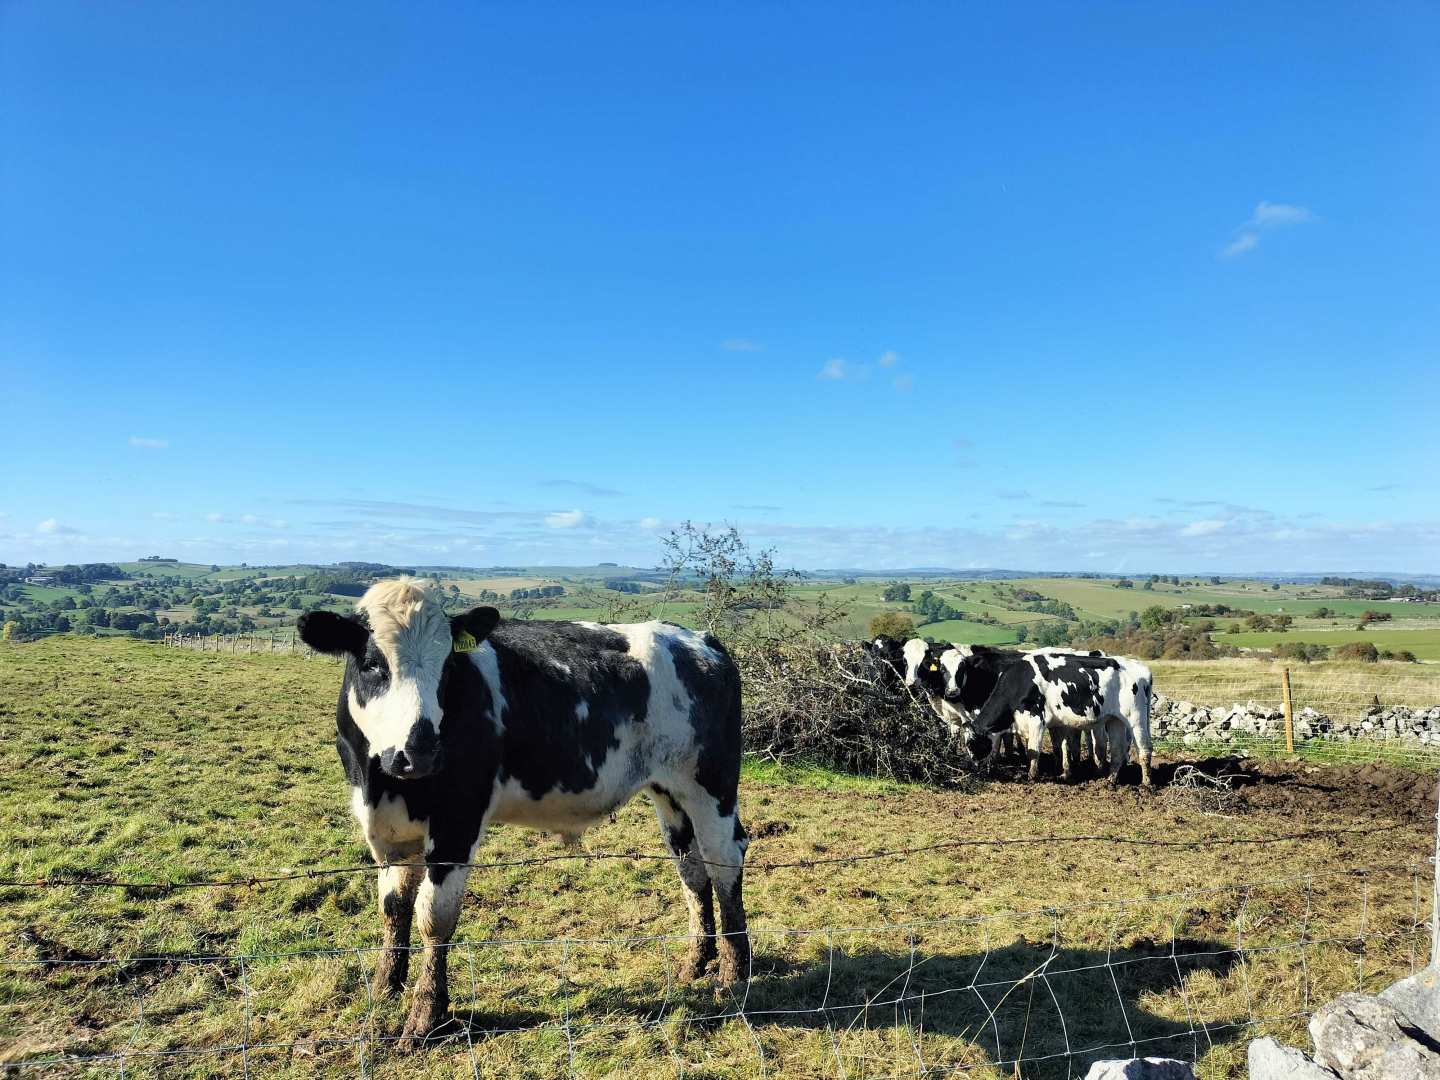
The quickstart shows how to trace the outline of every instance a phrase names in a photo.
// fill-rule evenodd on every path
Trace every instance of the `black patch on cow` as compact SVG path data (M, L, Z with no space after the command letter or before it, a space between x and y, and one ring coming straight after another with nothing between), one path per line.
M962 659L956 670L955 678L959 704L972 715L977 714L989 700L1003 675L1013 666L1024 663L1024 656L1019 651L994 649L982 646L973 646L970 655ZM958 700L952 696L949 700Z
M628 639L615 631L560 622L504 621L489 638L498 659L502 691L505 701L502 777L514 777L537 801L550 791L582 792L594 786L599 770L620 743L619 732L627 725L646 722L651 683L642 665L628 654ZM583 701L585 708L583 718L576 712Z
M738 670L719 640L707 635L708 654L698 652L677 638L661 638L670 653L678 679L690 697L690 717L698 753L696 779L716 801L718 813L723 817L735 811L741 755L740 708L741 691Z

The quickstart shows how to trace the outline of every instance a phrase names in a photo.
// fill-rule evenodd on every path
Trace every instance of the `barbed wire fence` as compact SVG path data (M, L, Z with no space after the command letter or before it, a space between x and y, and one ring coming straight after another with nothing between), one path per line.
M742 982L718 992L676 983L675 972L689 939L681 935L464 939L449 944L453 1019L431 1052L455 1056L478 1078L523 1059L532 1075L585 1075L597 1061L640 1063L648 1074L706 1074L713 1063L763 1076L816 1070L844 1077L1080 1076L1096 1058L1162 1054L1196 1060L1253 1035L1294 1030L1323 1002L1344 990L1375 990L1434 961L1435 870L1418 859L1387 866L1333 869L1158 894L936 919L822 927L752 927L753 960ZM339 1075L402 1072L397 1007L378 998L368 972L380 947L368 944L302 949L89 956L29 932L28 956L0 961L7 978L43 981L52 1013L68 1014L67 1036L4 1052L0 1065L10 1075L153 1074L175 1069L249 1077L301 1067ZM124 889L130 897L183 888L252 889L300 877L374 872L374 866L341 866L209 880L9 880L4 889ZM1155 839L1092 834L963 841L862 854L749 865L752 874L894 858L966 844L1165 843ZM472 864L477 871L576 860L669 859L657 853L595 851ZM1284 837L1214 837L1172 842L1189 847L1330 838L1364 829L1312 829Z

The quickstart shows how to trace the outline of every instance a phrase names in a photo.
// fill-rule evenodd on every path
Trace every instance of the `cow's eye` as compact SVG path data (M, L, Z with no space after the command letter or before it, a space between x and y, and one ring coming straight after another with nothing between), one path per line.
M377 658L368 656L361 662L361 671L372 674L383 671L383 665Z

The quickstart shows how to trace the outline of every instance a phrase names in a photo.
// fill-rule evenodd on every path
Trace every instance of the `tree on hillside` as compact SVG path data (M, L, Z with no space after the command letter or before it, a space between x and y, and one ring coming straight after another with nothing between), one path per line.
M911 586L907 583L896 582L889 585L884 589L883 599L888 602L898 601L908 603L911 599Z
M869 629L871 638L883 635L898 640L905 640L915 636L915 624L910 616L897 612L884 612L871 619Z

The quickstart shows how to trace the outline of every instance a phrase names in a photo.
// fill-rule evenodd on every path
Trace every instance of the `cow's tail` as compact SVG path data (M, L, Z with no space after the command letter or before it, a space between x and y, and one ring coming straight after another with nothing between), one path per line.
M1141 753L1147 756L1153 751L1150 721L1153 678L1147 667L1145 676L1136 680L1135 705L1137 714L1136 739Z

